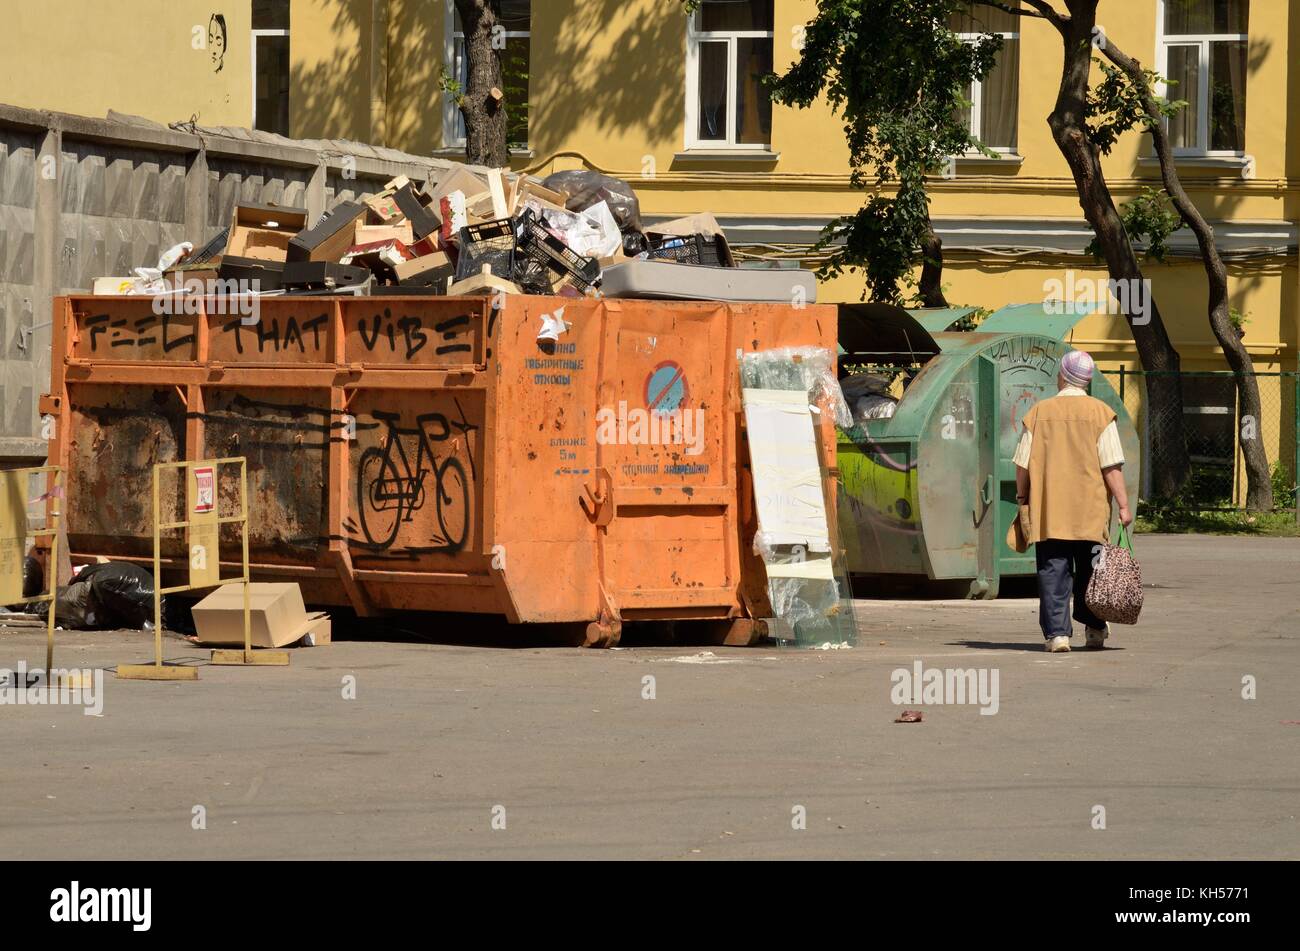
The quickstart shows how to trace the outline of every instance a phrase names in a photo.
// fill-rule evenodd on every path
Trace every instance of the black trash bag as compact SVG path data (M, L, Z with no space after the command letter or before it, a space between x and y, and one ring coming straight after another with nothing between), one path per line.
M12 612L19 613L30 613L28 599L44 594L44 580L43 569L39 561L33 556L29 554L24 557L22 573L22 596L24 600L14 604L0 606Z
M87 581L91 586L95 601L99 609L97 615L105 628L141 630L152 627L154 615L154 581L151 571L126 561L85 566L77 577L77 581Z
M602 201L606 202L621 232L641 232L641 224L638 199L633 189L626 181L589 170L569 170L552 174L542 181L543 187L562 194L566 197L565 208L571 211L582 211Z
M55 625L70 630L95 630L102 629L106 626L101 622L99 606L91 583L78 577L68 586L59 586L55 601ZM43 621L48 618L50 601L43 601L29 604L26 609L27 613L34 614Z
M59 587L56 602L56 625L72 630L152 629L154 587L153 576L148 570L126 562L111 562L86 566L75 576L71 584ZM28 612L44 619L48 616L48 601L28 605Z
M23 570L23 597L26 599L41 596L44 592L44 574L41 562L30 554L24 557Z

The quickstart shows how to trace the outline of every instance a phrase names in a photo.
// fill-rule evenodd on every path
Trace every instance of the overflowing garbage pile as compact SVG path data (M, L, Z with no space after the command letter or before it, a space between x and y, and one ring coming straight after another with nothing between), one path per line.
M715 217L703 214L643 227L637 195L625 181L586 170L558 172L543 180L494 169L479 173L460 165L423 187L402 175L388 182L382 192L359 201L341 201L310 227L306 209L267 205L237 204L230 226L200 248L187 241L168 250L154 266L137 268L132 276L99 278L95 294L171 294L175 293L289 295L476 295L497 293L754 301L815 301L816 281L808 271L740 271Z

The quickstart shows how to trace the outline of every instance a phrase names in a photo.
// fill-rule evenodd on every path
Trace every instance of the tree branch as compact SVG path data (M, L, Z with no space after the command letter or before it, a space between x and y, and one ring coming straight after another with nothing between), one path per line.
M1048 0L1022 0L1033 7L1033 11L1027 10L1022 7L1013 7L1002 0L971 0L973 6L981 6L993 8L1019 17L1043 19L1050 23L1063 33L1071 22L1070 16L1057 11Z
M1045 19L1044 14L1038 12L1034 12L1018 7L1013 7L1005 3L998 0L972 0L973 5L980 6L990 7L1015 16L1030 18L1040 18Z

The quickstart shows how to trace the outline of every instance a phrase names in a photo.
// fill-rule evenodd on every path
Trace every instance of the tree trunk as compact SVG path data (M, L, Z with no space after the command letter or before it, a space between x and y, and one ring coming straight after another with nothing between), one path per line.
M468 81L459 106L466 125L466 162L495 168L508 166L509 161L505 104L493 96L494 89L499 95L503 88L499 51L493 47L493 29L499 24L494 0L454 0L464 28Z
M922 269L919 281L918 292L923 307L937 307L941 308L949 306L942 291L942 273L943 267L942 242L927 217L925 236L921 244L922 260Z
M1071 16L1054 24L1063 37L1064 65L1056 102L1048 121L1055 142L1071 169L1084 215L1097 237L1112 281L1125 282L1124 287L1145 288L1141 268L1101 170L1099 151L1088 137L1085 125L1097 0L1070 0ZM1144 292L1147 314L1126 314L1146 380L1148 407L1146 432L1150 443L1152 485L1155 496L1175 496L1188 478L1189 460L1185 441L1182 396L1179 376L1180 358L1167 333L1154 299ZM1132 312L1132 292L1124 305Z
M1213 231L1182 186L1155 96L1139 62L1130 57L1108 40L1103 53L1123 71L1142 94L1144 110L1154 121L1150 128L1155 153L1159 159L1164 187L1174 206L1197 239L1209 285L1208 312L1210 325L1235 376L1239 408L1238 426L1248 482L1246 507L1251 511L1270 511L1273 506L1272 489L1267 457L1261 434L1262 406L1252 360L1230 318L1226 268L1218 250Z

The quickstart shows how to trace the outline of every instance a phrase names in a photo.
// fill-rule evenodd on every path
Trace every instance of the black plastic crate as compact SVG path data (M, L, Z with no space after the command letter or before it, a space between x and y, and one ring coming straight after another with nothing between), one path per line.
M654 260L671 260L681 263L714 266L725 266L725 261L720 250L717 237L697 234L687 237L664 235L651 236L652 246L648 252L648 258Z

